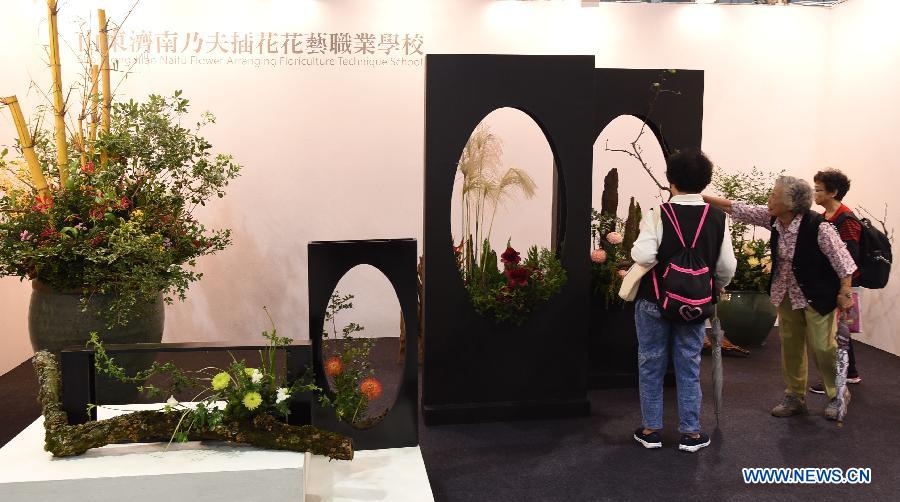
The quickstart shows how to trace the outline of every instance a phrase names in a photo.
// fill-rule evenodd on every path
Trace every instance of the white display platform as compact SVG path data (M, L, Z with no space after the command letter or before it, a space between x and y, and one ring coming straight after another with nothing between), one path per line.
M43 416L30 425L0 450L0 502L81 501L173 502L177 501L210 502L239 501L243 502L304 501L307 470L310 455L296 452L264 450L225 442L205 443L196 442L172 443L166 452L166 443L141 443L109 446L93 449L77 457L55 458L43 449L44 439ZM121 405L115 411L98 407L98 417L102 419L136 409L159 409L160 406Z
M433 502L433 497L420 447L356 451L352 461L331 461L326 457L315 455L310 458L306 502L390 501L395 502Z

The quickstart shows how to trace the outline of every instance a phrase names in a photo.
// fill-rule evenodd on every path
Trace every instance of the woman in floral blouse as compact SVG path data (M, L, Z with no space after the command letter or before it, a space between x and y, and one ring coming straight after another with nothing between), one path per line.
M704 196L705 201L723 209L737 221L756 225L771 230L770 246L774 260L769 295L779 314L779 331L782 341L782 372L786 388L784 398L772 411L772 416L785 417L807 413L805 398L807 387L807 342L812 350L829 402L825 409L826 418L836 420L838 406L835 385L836 324L835 313L837 308L846 309L852 307L851 277L857 267L835 228L820 215L810 210L812 202L812 189L805 180L783 175L776 182L766 206L752 206L717 197Z

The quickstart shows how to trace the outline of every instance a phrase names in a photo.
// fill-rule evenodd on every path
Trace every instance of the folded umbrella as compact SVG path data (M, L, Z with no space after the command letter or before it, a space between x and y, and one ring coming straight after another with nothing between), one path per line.
M718 425L722 403L723 372L722 365L722 348L724 336L724 332L721 327L721 323L717 315L717 310L714 306L713 315L710 321L711 327L711 333L710 338L712 349L711 348L712 362L712 378L716 419Z
M835 383L837 392L836 397L839 405L837 417L838 426L842 426L844 417L846 416L851 396L847 385L846 376L849 363L848 350L850 339L850 334L848 314L844 312L839 320L836 336L837 345L836 358L836 376Z

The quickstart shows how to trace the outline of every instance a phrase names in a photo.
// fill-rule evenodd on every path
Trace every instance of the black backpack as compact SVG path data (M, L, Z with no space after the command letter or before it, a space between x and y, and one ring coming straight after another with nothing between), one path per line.
M672 205L668 203L660 206L663 213L668 217L674 228L683 248L672 257L662 274L662 278L658 280L656 266L653 270L653 283L658 306L663 316L673 321L683 323L694 323L703 322L712 315L714 306L713 299L713 276L708 265L694 250L697 241L709 210L709 205L705 205L691 248L687 247Z
M859 246L859 257L857 265L860 273L858 280L859 286L870 289L880 289L885 287L888 281L891 269L892 259L891 243L888 237L872 225L869 219L859 219L851 212L845 212L838 216L834 224L839 229L846 218L851 218L860 223L861 227Z

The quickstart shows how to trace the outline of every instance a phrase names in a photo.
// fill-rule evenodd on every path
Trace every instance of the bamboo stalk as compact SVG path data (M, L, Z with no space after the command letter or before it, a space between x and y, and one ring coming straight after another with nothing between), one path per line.
M84 166L87 162L85 143L84 127L83 124L85 115L83 114L78 117L78 130L79 128L78 136L75 143L76 148L80 153L80 165Z
M19 136L20 145L25 159L28 166L30 175L34 186L42 197L49 197L49 189L35 152L32 138L26 123L16 96L12 96L4 98L0 98L0 103L4 104L9 107Z
M95 64L91 66L91 80L92 84L91 91L91 118L89 130L90 139L88 149L89 153L93 156L94 152L94 144L97 139L97 125L99 121L98 111L99 97L98 81L99 75L99 66Z
M65 186L68 175L68 161L65 125L65 112L62 91L61 66L60 61L57 22L57 0L47 0L49 19L49 29L50 33L49 50L52 81L52 92L54 104L55 132L57 153L57 162L60 178L60 186Z
M100 72L102 79L102 95L103 103L102 107L101 130L104 133L108 133L110 129L111 93L109 55L108 30L108 25L105 10L98 8L98 19L99 27L98 40L101 59ZM101 149L101 168L105 168L108 161L107 152Z

